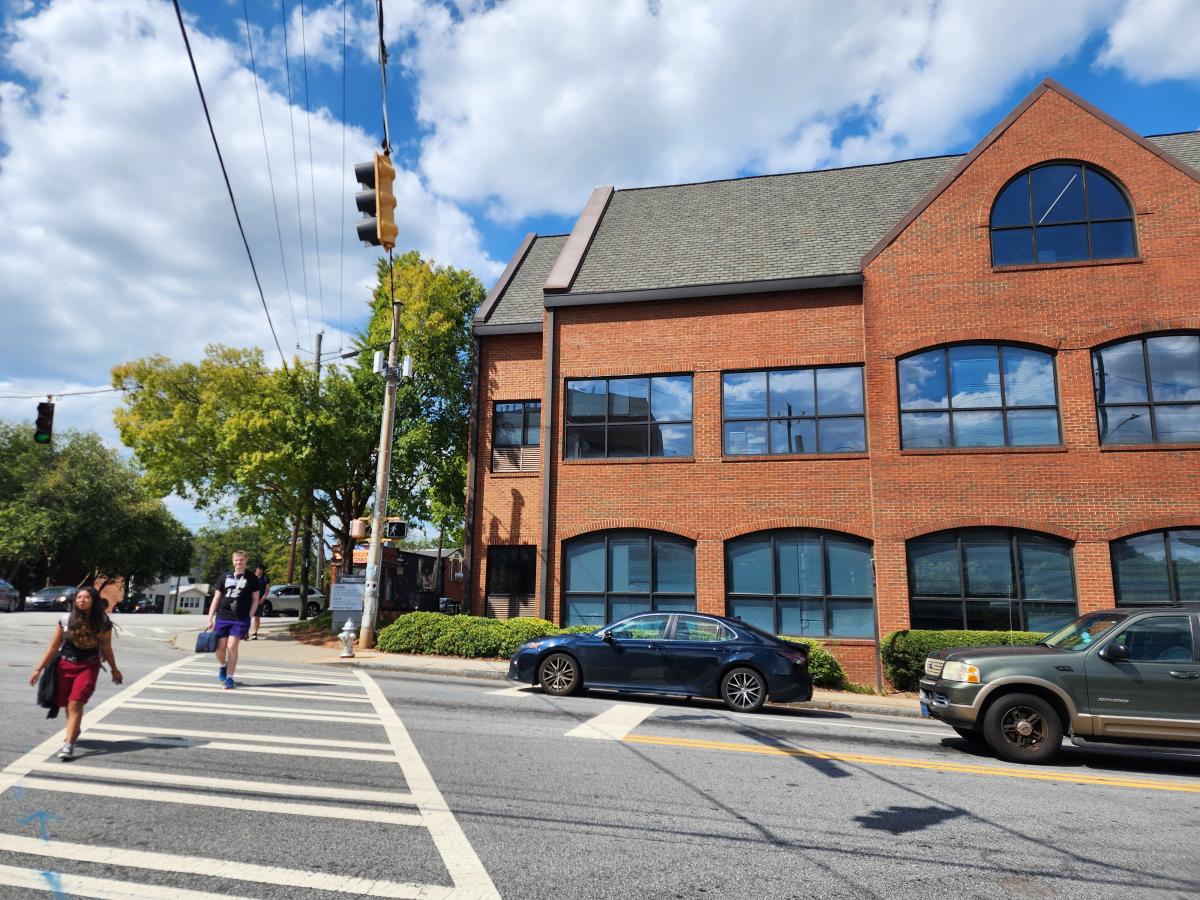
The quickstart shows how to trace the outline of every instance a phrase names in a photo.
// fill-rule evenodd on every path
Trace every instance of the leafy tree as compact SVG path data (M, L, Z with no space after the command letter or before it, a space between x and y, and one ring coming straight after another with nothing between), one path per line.
M264 565L274 584L284 583L290 546L290 535L272 532L257 523L238 522L227 527L207 526L199 531L194 541L193 564L201 582L213 585L222 574L232 568L231 556L235 550L244 550L248 555L248 566Z

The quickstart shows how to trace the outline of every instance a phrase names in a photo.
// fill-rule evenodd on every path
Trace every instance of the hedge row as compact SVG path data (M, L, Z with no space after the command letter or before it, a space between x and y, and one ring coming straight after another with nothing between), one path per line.
M415 612L400 616L397 620L380 631L377 637L377 648L385 652L482 658L509 657L520 644L537 638L566 633L589 633L597 629L590 626L572 626L562 630L547 620L536 618L521 618L501 619L463 615L448 615L430 612ZM849 685L839 661L824 647L814 641L795 641L809 647L809 669L816 686L835 689L846 689Z
M882 657L887 678L896 689L912 691L917 689L919 680L923 676L925 659L932 650L966 647L999 646L1025 646L1035 644L1046 637L1045 633L1013 631L929 630L902 630L887 635L882 642Z

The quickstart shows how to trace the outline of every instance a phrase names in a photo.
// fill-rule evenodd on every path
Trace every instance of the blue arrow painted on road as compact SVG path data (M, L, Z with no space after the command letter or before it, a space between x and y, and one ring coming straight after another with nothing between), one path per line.
M63 818L40 810L31 814L20 821L18 825L26 826L34 822L38 824L39 830L41 837L45 842L50 840L47 822L53 820L60 820Z
M62 877L60 873L48 871L42 871L40 875L48 881L49 888L57 900L68 900L68 896L62 886Z
M22 788L18 785L14 785L12 788L14 799L19 800L23 798L23 792Z

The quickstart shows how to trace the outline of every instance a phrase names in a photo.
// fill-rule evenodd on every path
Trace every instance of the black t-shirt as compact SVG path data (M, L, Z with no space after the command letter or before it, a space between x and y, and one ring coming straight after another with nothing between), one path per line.
M225 574L218 583L217 591L221 594L217 609L218 617L229 619L249 619L254 592L261 592L260 582L252 572L243 572L240 576L230 572Z

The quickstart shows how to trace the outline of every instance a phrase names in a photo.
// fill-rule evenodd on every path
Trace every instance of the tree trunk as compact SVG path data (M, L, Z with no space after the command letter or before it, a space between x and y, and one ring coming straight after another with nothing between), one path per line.
M436 562L435 591L440 599L444 591L444 562L442 557L442 553L444 540L444 528L439 526Z
M285 584L294 584L294 578L296 555L296 549L298 537L299 525L297 518L292 516L292 527L289 553L287 567L287 576Z

